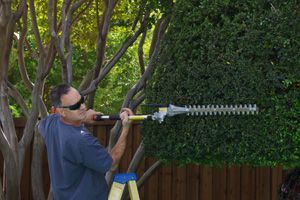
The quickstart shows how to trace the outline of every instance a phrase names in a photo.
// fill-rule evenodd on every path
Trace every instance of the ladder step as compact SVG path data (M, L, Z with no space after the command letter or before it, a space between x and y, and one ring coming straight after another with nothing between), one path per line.
M113 182L112 187L109 194L108 200L119 200L123 197L122 196L126 183L128 184L128 187L131 200L140 200L136 183L137 177L135 173L125 173L121 174L116 174L113 179Z

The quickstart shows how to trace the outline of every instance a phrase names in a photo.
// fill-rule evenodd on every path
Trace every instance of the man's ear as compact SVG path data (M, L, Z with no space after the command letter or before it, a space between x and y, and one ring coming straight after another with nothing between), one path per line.
M58 113L58 109L56 107L52 106L51 109L51 114L57 114Z
M65 116L65 114L64 109L52 107L51 110L52 113L55 114L59 114L63 116Z
M57 114L59 114L64 117L65 117L66 113L65 114L65 109L59 108L57 110Z

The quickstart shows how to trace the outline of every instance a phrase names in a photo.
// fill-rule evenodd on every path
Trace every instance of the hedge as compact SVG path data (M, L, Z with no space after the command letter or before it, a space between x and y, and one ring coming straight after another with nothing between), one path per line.
M192 163L215 165L229 164L259 166L267 166L282 165L286 167L300 167L300 16L300 2L295 0L287 1L219 0L215 1L207 0L178 0L173 11L173 17L162 47L162 51L157 61L157 68L147 88L146 95L147 102L180 105L205 105L214 104L218 105L233 104L256 104L260 110L259 115L244 115L210 116L203 117L182 115L168 118L162 123L151 121L144 122L142 130L147 156L153 156L165 162L174 162L180 165Z

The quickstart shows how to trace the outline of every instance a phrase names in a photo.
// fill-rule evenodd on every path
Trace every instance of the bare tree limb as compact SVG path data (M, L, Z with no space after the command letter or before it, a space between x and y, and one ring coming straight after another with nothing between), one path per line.
M48 48L47 59L46 57L45 71L44 69L42 76L41 74L41 79L44 80L49 73L51 68L52 68L55 58L56 53L55 44L55 40L52 38L51 38L49 47Z
M67 67L67 63L64 54L64 47L61 42L62 40L59 39L58 34L56 28L56 16L57 14L56 9L56 5L57 1L53 0L49 0L48 5L48 18L49 26L53 43L55 44L56 50L61 61L62 67L62 78L63 82L67 83L68 82L67 73L68 75ZM65 25L67 23L65 23L66 11L69 6L70 0L66 0L63 2L62 11L62 26L64 31Z
M33 87L33 83L30 80L25 66L24 55L23 48L24 50L24 43L27 31L28 22L27 21L27 5L26 7L23 16L23 26L21 30L21 34L19 39L18 42L18 49L17 47L18 56L19 70L23 81L26 88L30 91L32 91Z
M132 159L128 168L127 172L135 172L137 169L141 161L144 157L144 151L145 153L144 145L143 141L142 141L139 146L135 153L133 158Z
M29 54L32 59L38 59L38 57L37 53L32 50L34 49L32 49L30 44L27 38L25 38L25 45L29 53Z
M62 11L62 31L60 39L59 39L55 33L55 37L57 41L56 46L58 53L60 59L62 63L62 77L64 82L71 84L73 75L72 74L72 62L73 48L70 41L70 32L71 26L73 23L73 15L76 10L86 1L84 0L79 0L72 4L70 0L66 0L63 2ZM66 49L66 55L64 52Z
M139 80L131 89L127 94L124 102L123 103L122 107L127 107L135 95L145 86L146 82L151 76L155 66L155 62L157 57L157 55L159 55L160 50L161 36L162 38L169 21L167 17L164 21L163 19L159 25L159 34L158 39L156 42L155 50L154 51L152 56L149 61L148 66L145 72Z
M132 110L136 110L137 107L143 102L145 98L145 93L143 89L138 96L139 97L137 97L130 102L129 106Z
M93 0L89 0L86 6L75 16L73 22L72 20L72 24L75 22L77 22L85 11L92 5ZM97 0L96 3L97 4L98 4Z
M164 18L160 18L157 22L155 28L153 32L152 40L149 52L149 58L152 57L154 51L156 47L156 43L158 39L160 30L160 25L162 22Z
M57 34L56 33L56 29L55 27L56 23L56 19L55 21L57 13L57 12L54 11L54 5L56 8L56 3L55 5L54 0L49 0L48 3L48 22L51 35L52 39L54 36L55 38Z
M38 49L40 54L44 56L45 54L44 48L42 42L39 31L37 23L36 15L37 16L35 11L34 0L29 0L30 10L32 22L32 26L35 37L37 43Z
M45 193L43 189L43 187L38 187L41 185L43 185L43 175L42 162L44 146L44 142L36 127L35 130L33 142L33 152L31 166L31 171L35 173L32 173L31 175L32 189L33 199L40 200L45 200Z
M3 128L4 133L10 148L16 151L18 147L16 142L18 141L17 136L16 138L16 133L14 125L13 118L9 109L8 96L8 87L6 82L4 82L6 81L0 82L0 118ZM18 159L16 156L18 155L14 155L14 158L16 162L16 164Z
M13 119L9 109L8 98L7 94L8 89L5 80L0 80L0 118L2 125L0 136L0 140L1 146L0 148L5 161L5 168L10 170L5 170L6 184L7 187L6 198L11 199L19 199L20 197L19 182L20 184L20 175L17 170L18 166L18 148L17 144L18 138L17 140Z
M11 1L6 1L1 5L0 6L0 72L1 70L0 78L0 82L5 81L9 65L8 60L9 62L9 55L12 45L15 27L16 22L13 20L13 16L11 10Z
M21 0L19 5L18 8L14 14L14 20L17 21L20 19L23 14L25 14L24 12L28 13L27 12L27 9L26 0Z
M94 81L100 73L101 70L105 59L105 53L107 38L110 23L112 15L113 12L117 2L117 0L104 0L103 2L103 6L104 8L103 13L99 27L98 37L96 53L96 57L95 66L93 70L94 71L93 78L94 79L89 80L89 84L87 85L91 85L89 86L90 91L86 92L91 94L89 94L88 103L88 107L92 109L94 104L95 90L91 90L91 87L92 88L96 88L99 82L95 81ZM92 82L95 85L91 86Z
M145 22L139 29L139 30L125 41L122 46L116 53L113 57L101 71L101 73L99 73L99 75L96 79L92 81L90 85L84 92L86 94L94 91L99 83L99 82L103 80L109 72L115 65L125 53L130 46L135 42L138 37L143 31L146 26L147 23Z
M145 86L146 82L151 76L153 69L154 71L155 63L156 59L159 54L161 41L163 37L169 22L169 17L164 17L163 15L163 20L160 21L162 22L156 25L159 26L158 31L158 38L155 43L155 48L153 53L148 64L148 66L145 72L136 84L131 88L127 94L123 103L122 107L128 107L132 101L133 97ZM109 140L109 144L108 148L111 149L115 144L119 136L119 135L121 128L121 123L117 122L113 128L112 127ZM109 184L111 176L111 172L109 172L106 177L106 180ZM136 155L139 157L142 155ZM147 177L147 174L144 176ZM154 167L155 169L155 164Z
M28 147L33 137L34 131L37 124L37 122L41 107L40 105L40 101L42 98L43 91L44 85L44 81L42 77L44 73L45 57L40 56L38 66L37 75L32 93L32 104L38 106L33 106L23 132L23 136L19 142L19 158L20 164L18 169L20 174L22 173L23 165L24 165L25 153L26 148Z
M96 6L96 15L97 29L100 30L100 26L99 28L100 24L99 13L99 7L98 0L95 0Z
M3 192L2 180L0 176L0 199L5 199Z
M145 8L146 6L147 0L142 0L142 2L140 4L138 14L137 14L135 19L132 25L132 30L136 30L135 29L139 20L140 22L142 17L143 12L145 12Z
M9 154L8 153L9 147L9 143L8 139L3 131L2 127L0 125L0 149L3 155Z
M141 38L138 48L138 55L141 72L141 76L145 71L144 55L143 49L143 46L145 42L147 32L145 31L144 31Z
M161 161L157 161L148 169L147 170L138 181L137 184L138 188L140 188L145 182L146 179L147 181L148 177L149 177L156 171L161 164Z
M5 27L9 21L11 16L12 11L11 9L11 5L12 1L10 0L6 1L2 1L0 5L0 27Z
M26 117L27 119L29 116L29 111L27 106L25 102L23 97L22 96L14 86L9 82L8 83L8 94L15 100L22 110L23 113Z
M133 98L144 86L146 82L150 77L154 68L155 65L154 65L156 58L160 51L160 47L161 39L163 36L167 27L169 21L169 17L165 17L158 25L159 26L158 31L159 29L159 36L156 42L155 49L151 58L150 59L148 66L145 72L136 84L132 88L127 94L123 103L122 107L128 107ZM115 144L119 136L121 128L121 123L118 121L112 129L110 135L108 148L111 149ZM109 183L112 176L112 172L108 172L106 177L106 181Z
M61 15L62 25L62 36L61 36L59 48L62 50L64 49L65 41L65 37L66 37L65 35L67 27L67 16L68 10L70 6L71 2L71 0L64 0L63 2L61 14L62 16Z

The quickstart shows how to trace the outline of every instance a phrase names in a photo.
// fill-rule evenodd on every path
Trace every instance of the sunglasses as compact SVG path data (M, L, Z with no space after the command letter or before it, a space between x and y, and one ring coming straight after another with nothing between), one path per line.
M76 110L80 108L81 107L81 103L82 105L85 101L84 95L83 97L81 94L81 99L76 103L72 105L68 106L60 106L57 108L68 108L70 110Z

